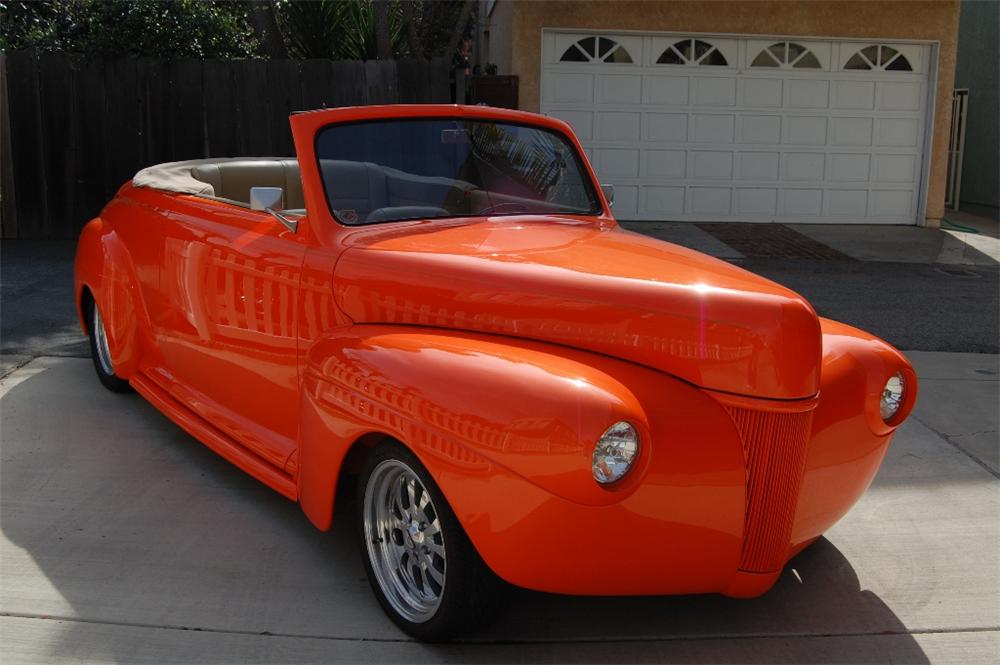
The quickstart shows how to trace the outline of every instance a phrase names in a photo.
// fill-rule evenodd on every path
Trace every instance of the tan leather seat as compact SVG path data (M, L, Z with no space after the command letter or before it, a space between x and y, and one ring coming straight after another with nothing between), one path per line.
M192 177L213 187L215 197L229 200L249 207L250 187L282 187L285 199L284 208L291 210L305 208L298 162L294 159L276 159L272 160L239 160L205 164L194 167L191 171Z

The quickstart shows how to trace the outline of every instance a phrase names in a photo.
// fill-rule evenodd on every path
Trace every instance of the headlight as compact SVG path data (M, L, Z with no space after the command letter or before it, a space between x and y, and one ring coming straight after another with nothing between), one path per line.
M639 448L639 439L635 428L629 423L625 421L619 421L606 430L597 443L592 456L592 470L595 480L602 485L612 483L620 479L627 473L638 456Z
M897 414L902 404L905 385L904 379L900 372L889 378L884 387L880 400L880 415L884 421L889 421Z

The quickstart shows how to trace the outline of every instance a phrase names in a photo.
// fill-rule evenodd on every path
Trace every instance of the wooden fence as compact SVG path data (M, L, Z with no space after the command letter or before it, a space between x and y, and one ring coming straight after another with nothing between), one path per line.
M26 50L0 54L0 218L4 238L74 237L124 182L143 166L172 160L234 156L291 156L294 152L287 116L295 110L384 103L452 102L447 60L339 61L317 60L164 60L144 58L103 58Z

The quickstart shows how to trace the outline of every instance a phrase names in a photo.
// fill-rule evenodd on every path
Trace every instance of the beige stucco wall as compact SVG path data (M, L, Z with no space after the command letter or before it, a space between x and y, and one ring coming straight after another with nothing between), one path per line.
M480 40L488 43L484 49L482 66L488 63L497 64L499 75L508 75L512 73L512 41L509 37L512 33L512 22L515 4L514 0L496 0L492 8L492 12L486 15L487 3L482 2L480 25L482 31L489 31L489 37Z
M940 0L916 2L871 0L855 1L707 1L693 2L677 1L522 1L514 2L510 40L512 45L511 72L520 77L520 104L522 109L538 112L540 91L541 32L543 28L560 28L752 34L845 38L934 40L940 43L936 98L927 209L928 224L937 225L944 212L944 195L947 167L947 153L958 29L959 0ZM494 42L503 38L498 30L493 36Z

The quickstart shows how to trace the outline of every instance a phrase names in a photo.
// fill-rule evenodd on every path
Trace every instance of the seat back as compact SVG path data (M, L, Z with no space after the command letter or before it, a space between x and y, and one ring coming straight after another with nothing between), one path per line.
M272 160L238 160L204 164L192 168L191 176L214 187L214 196L248 206L250 201L250 188L255 187L282 187L285 199L284 208L291 210L305 208L298 162L294 159L276 159Z
M386 178L382 168L374 163L339 160L321 159L320 165L329 200L337 206L335 213L342 218L354 218L364 220L371 211L389 206L386 189Z

